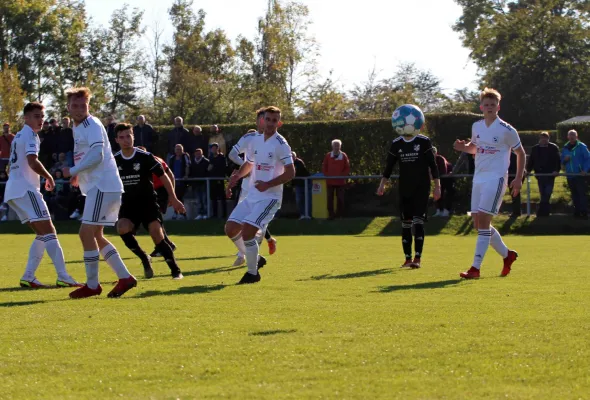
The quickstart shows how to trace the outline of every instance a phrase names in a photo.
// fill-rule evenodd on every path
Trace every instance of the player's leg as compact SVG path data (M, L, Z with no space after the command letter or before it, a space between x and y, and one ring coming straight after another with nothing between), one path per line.
M427 210L430 193L430 188L429 186L417 191L413 203L413 211L412 222L414 237L415 256L412 262L412 268L420 268L421 259L423 251L425 238L425 232L424 225L426 221Z
M471 199L471 215L473 223L474 228L477 232L479 228L479 208L482 195L481 189L483 184L474 182L472 186ZM479 268L476 268L473 264L469 270L460 273L460 277L468 279L472 279L479 278L480 274ZM477 248L477 241L476 243L476 250ZM479 234L478 236L478 242L479 240Z
M182 273L177 263L172 249L169 244L165 241L161 223L159 219L152 219L152 221L148 223L147 229L155 245L157 250L161 253L165 261L170 269L171 273L173 279L178 280L183 279Z
M116 225L117 231L127 248L133 252L141 261L144 269L144 276L147 280L153 277L153 270L150 258L147 254L141 247L137 241L135 235L138 224L125 216L127 214L121 213Z
M250 213L250 203L246 200L245 200L238 203L227 220L225 227L225 233L235 245L238 251L238 255L232 266L238 266L243 265L246 260L246 249L242 233L242 226L244 217Z
M399 193L400 199L399 204L401 220L402 220L402 246L405 258L405 262L404 262L401 267L412 267L412 227L413 205L412 199L409 197L404 197L401 192Z
M272 255L276 252L277 246L277 240L271 234L267 226L264 232L264 236L267 242L267 244L269 248L269 254Z

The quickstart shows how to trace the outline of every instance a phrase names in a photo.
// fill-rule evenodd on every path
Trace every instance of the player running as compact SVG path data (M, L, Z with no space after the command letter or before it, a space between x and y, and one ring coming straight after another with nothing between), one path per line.
M471 141L457 140L454 145L455 150L475 155L475 168L472 191L471 212L475 227L478 231L474 260L472 266L468 271L460 273L460 277L468 279L479 278L481 266L487 250L490 245L503 257L504 261L501 276L506 276L511 272L511 267L518 255L515 251L508 249L499 233L491 224L493 216L498 214L506 188L511 150L517 155L517 167L516 176L510 185L513 198L519 194L522 184L526 156L517 131L511 126L498 117L500 106L501 96L499 92L493 89L485 88L480 95L480 108L484 115L484 119L473 124Z
M277 130L281 117L281 110L276 107L268 107L264 113L264 133L253 137L249 150L246 154L246 159L237 173L232 175L229 186L234 187L240 179L252 173L248 195L236 207L228 219L225 228L226 233L246 257L248 270L238 284L247 284L259 282L261 278L258 269L259 244L255 236L259 230L263 232L281 206L283 191L283 185L291 180L295 175L295 170L291 153L291 149L284 137L278 134Z
M81 222L82 222L79 234L83 245L87 279L86 285L70 293L70 298L85 298L102 294L102 288L99 282L99 256L102 256L118 277L118 281L107 297L119 297L137 285L137 280L130 274L117 250L103 235L104 226L114 226L118 216L123 189L106 131L99 119L89 114L89 102L92 94L87 87L69 89L66 93L68 110L74 121L74 138L75 142L74 155L75 167L62 169L64 177L72 177L70 183L75 186L79 186L82 193L87 196Z
M233 147L228 156L230 160L240 167L245 161L246 154L249 149L253 139L258 135L262 135L264 128L264 115L266 108L262 108L257 111L256 120L257 118L257 131L250 131L240 138L240 139ZM269 254L272 255L276 252L276 246L277 242L275 238L273 238L268 228L261 233L259 239L261 244L262 236L263 233L269 248ZM242 201L247 196L250 185L250 176L248 175L242 179L241 188L238 203ZM239 251L233 266L241 266L245 261L245 255ZM261 263L266 265L266 260L261 256ZM231 189L228 188L228 194ZM244 158L240 157L242 154Z
M134 142L133 125L120 122L115 128L116 141L122 149L115 154L115 159L124 188L117 226L118 232L126 246L142 261L145 278L149 279L153 277L153 271L150 258L140 246L135 237L138 227L143 225L152 238L158 252L162 254L171 271L173 279L182 279L183 275L175 259L172 248L165 238L161 222L162 216L154 187L152 175L158 176L166 190L172 206L179 213L185 213L184 206L176 197L172 183L164 171L163 167L152 154L133 146Z
M38 159L40 140L37 134L42 127L44 116L44 106L36 101L25 105L23 115L25 124L22 130L17 133L11 145L9 175L5 190L5 200L17 214L23 224L27 223L37 235L31 245L25 271L20 281L20 287L37 288L48 288L36 278L35 274L46 251L53 263L57 273L56 286L61 287L79 287L83 285L78 283L67 272L62 248L60 244L46 204L40 191L40 175L46 179L45 189L52 192L55 187L54 179Z
M386 165L377 193L381 197L384 193L386 184L389 180L395 165L399 160L399 205L402 222L402 244L406 262L400 267L408 267L413 269L420 268L425 236L424 224L427 219L427 210L431 187L431 175L434 180L434 189L433 194L435 202L441 195L440 181L434 153L430 139L423 135L419 134L415 136L411 135L400 136L392 141L388 154ZM412 227L414 231L414 240L415 254L412 260Z

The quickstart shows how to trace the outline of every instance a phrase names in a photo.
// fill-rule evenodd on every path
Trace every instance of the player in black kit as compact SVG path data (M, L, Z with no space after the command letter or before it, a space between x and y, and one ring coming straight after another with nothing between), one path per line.
M384 195L385 187L391 175L395 164L399 161L399 185L400 207L402 223L402 241L405 258L405 263L401 267L419 268L424 244L424 222L426 221L428 200L430 195L430 185L431 175L435 182L434 199L438 200L441 194L439 175L431 142L429 138L421 134L414 136L401 136L392 141L387 157L387 162L377 194ZM412 247L412 227L414 231L415 259L411 259Z
M182 279L183 275L175 260L172 248L165 239L162 227L162 217L153 184L152 173L159 177L168 193L171 206L179 213L185 213L184 205L176 198L171 181L165 173L161 165L151 153L142 150L133 146L134 141L133 128L130 124L120 123L115 128L116 141L122 149L115 154L115 158L124 189L117 227L118 232L127 247L140 258L144 267L145 277L149 279L154 276L150 258L139 245L135 237L136 232L140 225L144 226L152 238L157 250L161 253L169 267L174 279Z

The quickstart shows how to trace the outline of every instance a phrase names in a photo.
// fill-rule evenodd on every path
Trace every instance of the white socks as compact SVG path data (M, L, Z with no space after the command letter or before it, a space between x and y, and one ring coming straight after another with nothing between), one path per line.
M84 251L84 259L86 271L87 279L86 285L92 289L96 289L99 285L98 275L99 267L99 251L95 250L90 251Z
M113 270L116 274L119 279L129 278L131 275L121 258L119 253L113 245L109 243L107 246L100 250L100 254L107 263Z
M490 227L491 231L491 237L490 244L493 249L503 258L507 258L509 250L503 241L501 236L497 230L492 226Z
M475 254L473 264L472 266L479 270L480 268L488 248L490 244L491 236L491 229L478 229L478 236L476 244Z
M45 248L54 265L59 279L64 279L68 280L72 278L67 274L63 250L55 234L51 234L43 236L45 243Z
M253 275L257 275L258 271L257 264L258 260L259 246L256 238L249 240L244 242L246 251L245 252L247 265L248 269L248 273Z
M29 255L25 272L22 279L26 280L31 281L35 278L36 271L43 257L45 249L45 243L42 236L37 236L32 243L29 251Z
M231 239L238 250L239 253L238 256L244 256L246 253L246 249L245 245L241 232L235 237Z

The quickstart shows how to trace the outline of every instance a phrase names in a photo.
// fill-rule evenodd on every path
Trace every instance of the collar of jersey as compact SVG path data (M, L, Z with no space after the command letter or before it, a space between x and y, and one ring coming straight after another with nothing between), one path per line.
M402 140L407 143L409 143L413 141L417 136L417 135L413 137L409 140L406 140L404 136L401 136Z
M28 125L26 123L23 127L23 131L24 130L27 128L34 134L36 135L38 133L34 133L36 132Z
M136 150L135 146L134 149L133 154L129 157L128 158L124 156L123 152L122 151L121 149L121 155L124 160L129 160L133 158L135 156L137 148Z

